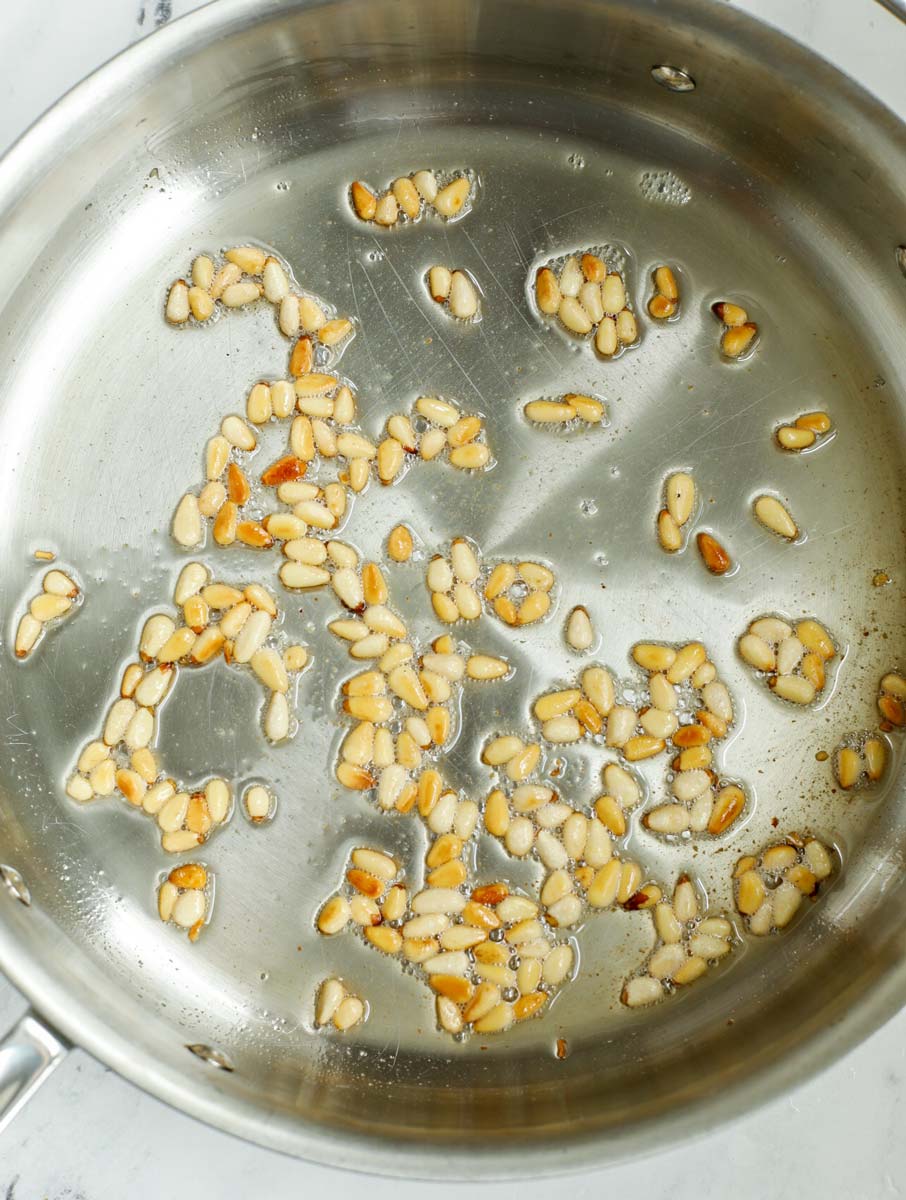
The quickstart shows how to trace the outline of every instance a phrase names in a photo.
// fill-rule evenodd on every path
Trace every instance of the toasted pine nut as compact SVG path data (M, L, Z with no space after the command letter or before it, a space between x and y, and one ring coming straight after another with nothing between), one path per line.
M795 424L797 428L813 431L817 434L823 434L828 432L831 428L832 423L828 413L821 411L807 413L802 415L796 419Z
M548 315L553 315L557 313L561 302L561 291L554 273L549 268L542 268L537 272L535 288L536 302L540 311Z
M836 653L836 649L830 636L824 628L816 621L812 619L808 619L799 623L796 628L796 635L808 650L818 654L822 658L826 660L832 659Z
M739 358L751 347L758 332L758 327L753 323L746 323L739 326L727 328L721 338L721 350L726 357L733 359Z
M388 537L387 549L389 557L396 562L406 562L412 555L414 542L411 533L405 525L396 525Z
M836 773L838 781L841 787L848 790L855 785L862 773L863 766L861 757L857 750L850 747L843 747L838 752L836 762Z
M729 327L737 327L742 325L749 319L746 310L734 303L721 301L712 304L711 309L715 316L725 325Z
M670 647L654 643L637 643L632 650L632 656L636 663L644 669L653 672L663 672L673 665L677 653Z
M703 561L710 573L717 575L723 575L731 568L731 560L728 554L721 544L712 535L702 532L697 535L697 545Z

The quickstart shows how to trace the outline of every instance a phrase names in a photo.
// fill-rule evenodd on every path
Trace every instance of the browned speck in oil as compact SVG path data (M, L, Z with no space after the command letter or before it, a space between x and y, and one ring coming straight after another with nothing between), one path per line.
M556 1043L555 1052L557 1059L562 1060L566 1058L568 1053L567 1040L561 1037L557 1039Z

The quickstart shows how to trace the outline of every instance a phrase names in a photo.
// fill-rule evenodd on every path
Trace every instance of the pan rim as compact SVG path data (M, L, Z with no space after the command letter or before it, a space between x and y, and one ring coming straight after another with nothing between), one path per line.
M243 1099L234 1098L228 1108L217 1103L217 1092L193 1087L187 1076L134 1049L123 1034L107 1026L89 1006L69 999L47 961L0 915L0 968L52 1026L120 1075L165 1103L232 1135L324 1165L390 1176L425 1177L443 1163L452 1179L465 1178L465 1150L439 1142L411 1145L400 1139L371 1139L356 1133L270 1115ZM881 1026L906 1002L906 963L900 963L836 1022L828 1022L799 1046L796 1057L769 1063L736 1088L731 1101L721 1094L696 1102L688 1112L671 1112L616 1138L586 1135L549 1144L531 1142L478 1154L470 1147L468 1179L511 1179L528 1173L552 1175L600 1167L650 1153L732 1121L831 1064ZM0 161L0 220L27 196L53 152L65 153L67 141L87 115L96 114L104 102L221 37L291 11L318 7L324 0L210 0L204 6L130 46L70 90L15 142ZM745 27L759 54L782 46L817 85L833 80L839 98L892 136L905 134L901 119L861 85L779 31L743 13L702 0L679 0L679 8L707 15L721 29ZM659 1145L652 1144L652 1129L658 1128Z

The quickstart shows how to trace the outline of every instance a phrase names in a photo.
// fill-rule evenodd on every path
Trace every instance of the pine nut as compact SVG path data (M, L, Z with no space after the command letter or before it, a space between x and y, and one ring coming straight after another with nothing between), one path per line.
M593 324L597 324L604 316L604 310L601 295L601 288L597 283L588 281L582 284L576 297Z
M804 428L800 428L793 426L782 426L777 429L775 436L778 443L784 450L798 451L810 447L816 441L816 435L814 431Z
M558 313L559 320L568 330L581 336L588 334L592 328L592 322L589 316L577 298L564 295L560 302Z
M673 553L682 548L683 539L678 525L667 509L663 509L658 515L657 524L658 539L663 549L669 553Z
M203 536L202 523L197 499L192 493L186 493L179 502L175 511L171 528L173 538L180 545L186 548L191 548L201 543Z
M751 347L758 332L758 327L753 323L746 323L739 326L726 329L721 338L721 351L727 358L736 359L743 355Z
M458 176L437 192L433 200L434 209L443 217L447 219L453 218L460 214L472 188L469 179L464 176Z
M466 672L469 678L477 680L492 680L501 678L507 675L510 669L509 665L505 660L492 656L479 654L468 657Z
M732 328L740 326L747 322L748 318L746 310L734 303L720 301L711 306L713 314L725 325Z
M624 308L618 315L616 319L616 333L619 340L623 345L631 345L637 341L638 337L638 328L635 316L629 309Z
M478 292L473 282L465 272L457 270L452 273L448 303L449 310L452 315L459 319L469 320L475 316L479 308L479 297Z
M774 693L783 699L802 705L810 704L814 701L816 693L814 685L807 679L796 675L771 676L768 682Z
M608 273L602 284L602 299L604 311L611 316L617 316L626 306L626 295L622 277L616 273Z
M536 302L540 311L547 315L555 315L558 311L561 301L561 291L554 273L548 268L543 268L537 271L535 289Z
M227 308L238 308L243 307L258 300L262 294L262 290L259 284L249 281L245 281L228 285L223 291L220 300Z
M623 747L632 736L637 720L637 714L631 707L619 705L612 708L608 715L606 735L606 745L614 747Z
M665 486L665 493L667 509L677 526L682 526L689 520L694 506L695 498L695 484L690 474L683 472L676 472L669 477Z
M836 771L837 779L841 787L847 790L854 786L862 774L863 766L861 757L857 750L850 747L843 747L838 751L836 763Z
M616 322L612 317L606 316L598 325L595 337L595 349L602 356L609 357L615 354L619 346L619 340Z
M428 286L431 297L438 303L445 303L449 297L452 279L452 274L446 266L436 265L429 269L428 276Z
M728 571L731 565L731 561L727 552L713 536L705 532L697 534L697 545L704 564L710 573L717 575L723 575Z
M793 519L788 511L777 498L769 495L762 495L755 500L753 510L756 517L764 526L779 536L789 540L795 540L798 536L799 531Z
M166 319L173 324L181 324L188 320L190 313L188 287L185 280L179 279L172 284L168 293L165 310Z
M524 408L524 412L527 419L540 424L559 423L566 423L574 419L578 412L570 403L545 400L536 400L527 403Z
M595 635L588 612L584 607L578 606L571 610L566 622L565 635L568 645L574 650L581 653L590 649L595 639Z

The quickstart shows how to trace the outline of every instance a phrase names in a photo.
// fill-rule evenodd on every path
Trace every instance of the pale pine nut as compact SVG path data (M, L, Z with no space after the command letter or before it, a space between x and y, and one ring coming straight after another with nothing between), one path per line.
M278 316L278 325L281 332L287 337L293 339L298 336L300 328L300 303L298 297L287 293L280 302Z
M578 299L570 296L564 296L561 300L558 312L559 321L570 331L580 336L588 334L592 328L592 321Z
M455 178L436 193L432 202L435 209L441 216L447 219L453 218L460 214L472 188L469 179L463 175Z
M637 715L634 709L627 706L614 706L608 715L606 735L606 742L607 746L623 747L632 736L637 720Z
M239 267L235 263L227 262L216 271L207 290L214 299L220 299L226 287L236 283L241 279L242 273Z
M582 689L597 711L603 716L608 716L614 705L615 694L613 682L609 673L606 669L599 667L589 667L584 670L581 679Z
M658 516L657 525L658 539L663 549L669 553L673 553L682 548L683 539L678 525L667 509L662 509Z
M588 281L582 284L577 295L578 300L593 324L597 324L604 316L604 310L601 295L601 288L597 283Z
M479 294L473 282L465 272L457 270L452 273L448 303L450 313L458 319L469 320L475 316L479 309Z
M559 286L564 297L577 297L585 278L575 257L569 257L565 262L561 270Z
M570 403L545 400L536 400L527 403L524 408L525 417L529 420L540 424L561 423L566 423L574 419L578 413Z
M598 325L595 337L595 349L602 356L609 357L615 354L619 346L619 341L616 321L611 316L606 316Z
M797 451L810 447L816 440L816 433L812 430L790 426L780 426L775 433L776 440L784 450Z
M795 540L798 536L799 530L789 512L777 498L769 495L761 495L754 501L753 510L756 517L767 529L788 540Z
M665 486L665 493L667 508L675 523L680 527L688 521L692 513L695 500L695 484L690 474L683 472L676 472L669 477Z
M590 649L595 639L595 635L588 612L583 606L576 606L570 613L566 621L565 635L568 645L574 650L581 653Z
M608 273L602 284L602 301L604 310L608 315L615 317L625 309L626 303L626 295L622 277L616 273Z
M674 662L666 671L667 680L674 685L685 681L705 662L707 655L704 646L699 643L689 643L677 652Z
M624 308L616 318L616 333L619 340L623 345L631 345L637 341L638 337L638 328L635 316L630 310Z
M14 646L16 657L25 658L35 646L43 629L42 622L28 611L19 620L16 631Z
M412 181L421 197L429 203L433 203L438 193L438 187L435 175L431 170L418 170L412 177Z
M814 701L816 693L815 687L808 679L794 675L785 675L781 676L770 676L769 685L776 695L785 700L802 705L810 704Z
M742 636L739 640L738 647L741 656L749 665L760 671L771 671L775 668L776 662L775 652L769 643L762 637L751 632Z
M377 200L374 211L373 219L376 224L386 227L391 227L397 222L399 215L399 208L395 196L388 192Z
M446 431L442 428L429 428L421 437L419 453L423 460L430 461L437 457L446 448L447 442Z
M179 279L172 284L168 294L165 309L166 319L173 324L180 324L186 322L190 315L188 286L185 280Z
M505 660L492 656L480 654L476 655L472 654L467 661L466 672L471 679L480 680L492 680L501 678L508 674L510 669L509 665Z
M229 308L240 308L257 301L262 295L261 285L251 281L245 281L228 285L224 289L220 298L222 303Z
M200 544L203 538L202 522L197 499L192 493L186 493L179 502L175 511L171 528L172 536L177 543L185 548L191 548Z
M452 279L452 274L448 268L439 264L430 268L428 275L428 286L431 297L438 303L446 302L450 294Z
M573 393L568 393L563 397L563 401L575 409L576 414L581 420L591 424L598 424L603 420L605 413L605 408L602 402L590 396Z

